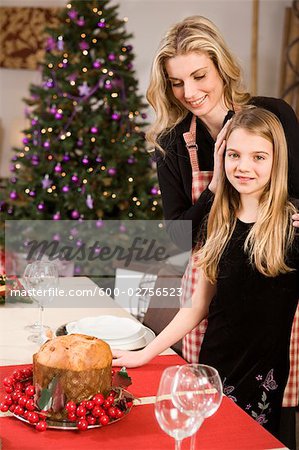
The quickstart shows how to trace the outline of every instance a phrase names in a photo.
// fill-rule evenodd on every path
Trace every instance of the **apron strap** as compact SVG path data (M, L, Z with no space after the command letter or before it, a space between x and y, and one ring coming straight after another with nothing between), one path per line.
M191 166L192 168L192 172L198 172L200 171L198 161L197 153L198 147L196 143L196 117L197 116L193 115L191 122L189 131L182 134L190 157Z

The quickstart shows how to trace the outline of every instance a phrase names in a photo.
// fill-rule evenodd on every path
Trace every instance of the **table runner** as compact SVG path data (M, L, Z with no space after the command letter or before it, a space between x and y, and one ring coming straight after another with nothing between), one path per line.
M134 407L129 415L117 423L83 432L73 431L48 430L42 433L36 431L34 427L21 422L12 417L5 417L0 419L0 435L2 439L2 450L133 450L174 450L174 440L161 430L155 418L154 411L154 405L142 405ZM197 450L255 450L276 449L284 447L281 443L259 425L229 399L225 397L218 411L210 418L205 421L197 434ZM142 367L128 370L133 382L129 389L135 396L151 396L156 394L161 374L164 368L172 365L183 364L184 360L177 355L168 355L155 357L151 363ZM29 365L22 366L10 366L0 367L0 382L17 367L21 368ZM190 439L185 439L181 450L188 450ZM2 398L3 390L1 384L0 394Z

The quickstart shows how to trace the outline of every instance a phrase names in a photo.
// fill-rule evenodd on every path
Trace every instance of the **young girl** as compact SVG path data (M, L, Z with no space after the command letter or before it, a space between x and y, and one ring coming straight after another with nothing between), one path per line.
M131 367L144 364L178 340L208 315L208 326L198 362L214 366L218 370L224 383L224 392L261 424L277 436L283 395L289 371L289 346L292 323L299 297L299 235L291 224L291 217L297 210L288 198L287 183L287 147L282 127L275 115L268 111L258 108L250 108L237 113L232 119L227 129L226 140L216 142L216 148L219 154L224 152L224 170L220 178L212 208L207 222L205 243L196 254L199 267L199 279L190 307L182 308L169 325L143 350L136 352L115 351L113 364Z

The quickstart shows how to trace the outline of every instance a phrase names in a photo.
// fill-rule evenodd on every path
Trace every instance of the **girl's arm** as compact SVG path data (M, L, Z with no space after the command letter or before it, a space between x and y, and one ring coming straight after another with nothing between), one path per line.
M112 352L114 357L112 365L117 366L136 367L147 363L153 358L171 346L182 338L203 320L208 314L210 303L216 292L216 285L212 285L206 278L202 270L200 270L198 283L192 298L192 305L184 307L180 310L169 324L156 338L143 349L139 351L127 351L113 350Z

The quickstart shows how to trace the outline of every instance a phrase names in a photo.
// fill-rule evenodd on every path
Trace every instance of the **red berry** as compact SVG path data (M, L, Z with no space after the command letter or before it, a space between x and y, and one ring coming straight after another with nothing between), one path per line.
M21 371L19 369L15 369L12 374L13 379L16 381L20 381L22 378Z
M100 424L104 426L107 425L108 425L108 424L110 420L110 418L105 414L106 415L102 415L99 419Z
M127 401L126 404L127 404L127 408L131 408L133 404L133 402L131 401Z
M18 415L22 416L24 413L24 407L23 409L20 405L16 405L14 412L17 416Z
M112 377L115 373L115 369L112 369L111 372Z
M13 413L15 409L16 405L14 404L13 404L9 407L9 411Z
M39 422L39 418L37 413L35 412L29 411L28 414L28 421L31 423L35 423Z
M69 411L67 416L69 421L74 422L77 420L77 416L75 412L71 411L70 413Z
M28 399L26 403L26 406L27 410L32 411L36 410L35 409L35 407L34 400L32 399Z
M101 406L104 402L105 398L104 398L103 394L99 393L97 395L96 393L92 399L93 400L95 405L97 406Z
M4 389L6 393L11 394L13 391L13 386L5 386Z
M24 396L21 396L20 398L19 396L18 403L21 407L25 407L27 403L28 398Z
M23 383L19 382L16 382L14 385L15 390L18 390L22 392L24 387Z
M6 404L2 402L0 404L0 411L5 412L7 412L9 409L9 405Z
M25 411L24 409L23 417L26 419L28 419L29 410L28 412L27 408Z
M26 396L30 398L31 397L35 394L35 387L32 385L28 385L25 390L25 392Z
M23 379L27 379L31 377L32 377L32 369L26 368L25 369L21 369L21 374Z
M78 406L76 411L76 415L79 417L87 416L86 415L87 412L85 407L83 406Z
M86 406L85 406L87 410L92 410L95 405L94 401L91 400L86 402Z
M77 408L77 406L75 402L74 401L70 401L66 403L65 408L67 411L68 412L75 412Z
M117 408L113 407L109 407L107 412L109 416L109 417L114 418L116 417L116 412Z
M99 406L95 406L92 410L91 412L94 417L100 417L103 411L103 409Z
M104 409L108 409L111 405L110 401L106 401L108 400L106 399L103 404L102 406Z
M39 421L36 425L36 427L35 425L36 430L41 432L46 430L47 428L47 423L44 421Z
M123 417L124 413L123 411L118 408L116 408L116 416L115 414L116 419L118 419L122 417Z
M86 419L80 419L77 423L77 427L80 431L84 431L87 430L88 426L88 423Z
M7 394L4 396L3 403L8 405L8 406L12 405L13 401L11 395L9 394Z
M80 402L79 406L84 406L82 407L86 408L86 404L87 402L88 401L84 400Z
M95 425L97 421L97 418L91 415L88 415L86 418L87 421L89 425Z
M3 384L3 385L8 387L8 386L10 387L14 385L14 381L12 377L6 377L5 379L4 377Z

